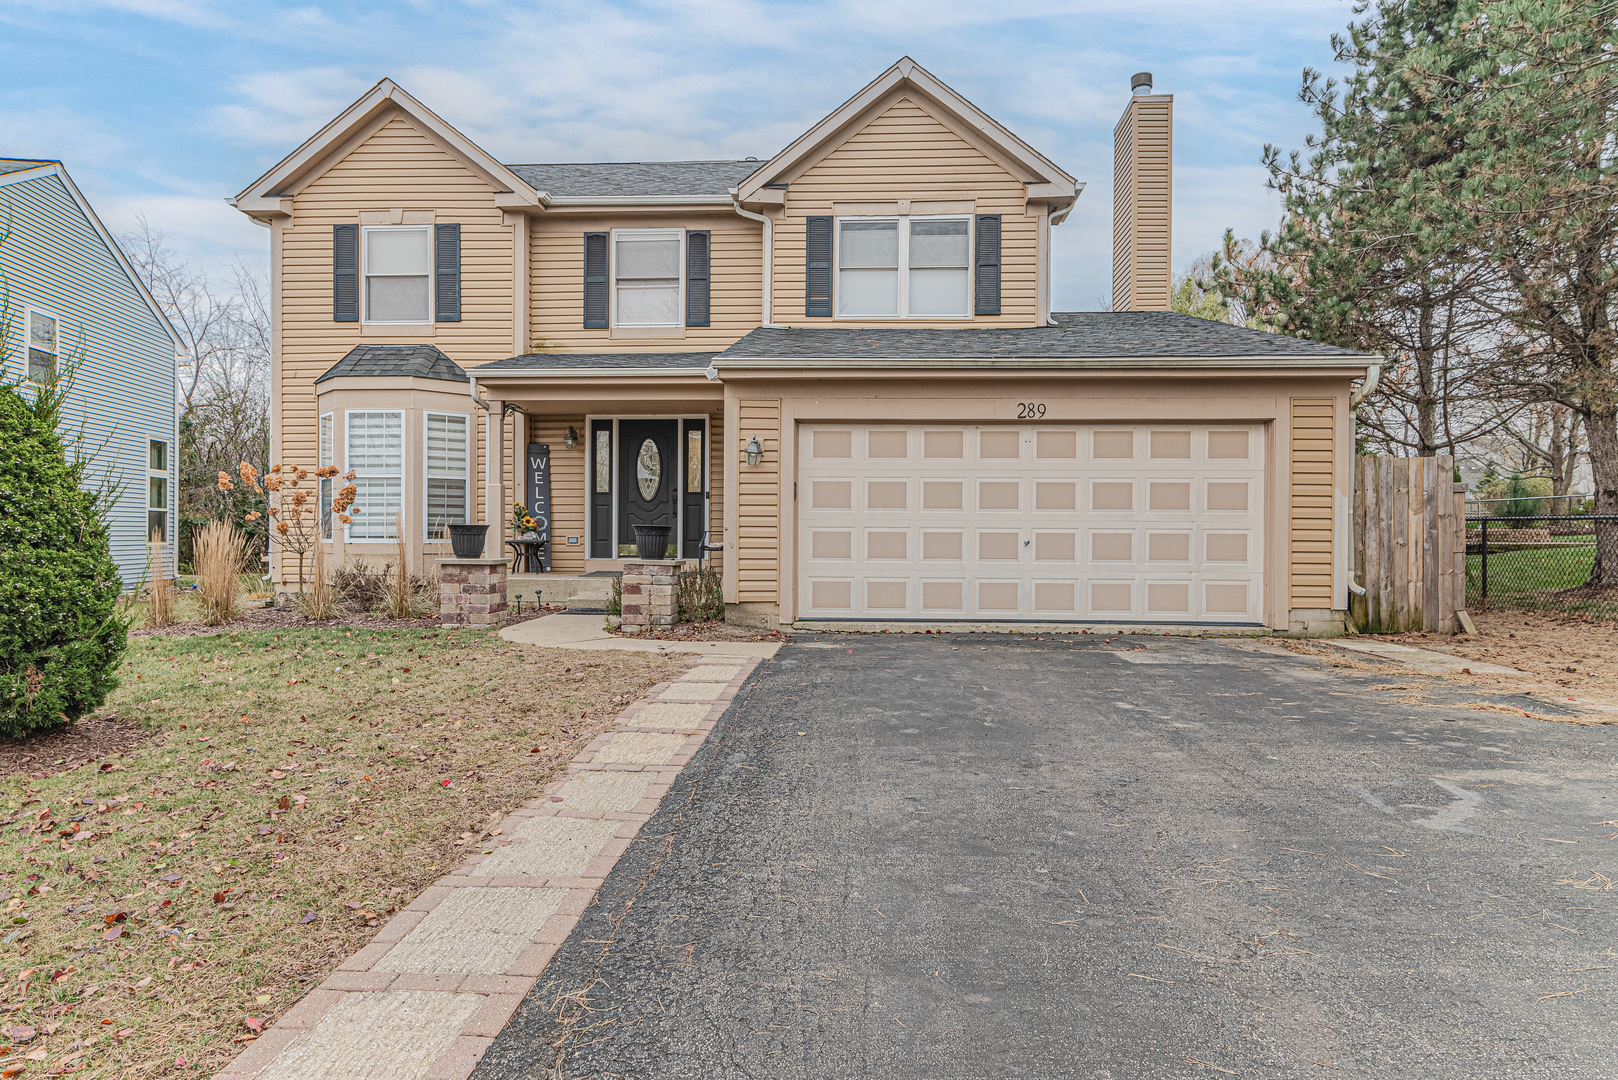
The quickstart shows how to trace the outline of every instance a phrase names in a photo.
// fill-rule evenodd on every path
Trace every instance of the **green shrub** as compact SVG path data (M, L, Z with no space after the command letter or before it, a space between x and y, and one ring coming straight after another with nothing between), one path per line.
M1500 505L1499 516L1510 518L1528 518L1539 514L1540 500L1532 497L1536 494L1529 482L1515 471L1505 484L1504 498L1510 500Z
M116 684L115 675L126 646L127 623L118 610L121 585L102 512L105 495L82 489L86 462L70 460L57 428L62 394L57 389L25 393L14 385L0 385L0 736L15 737L66 724L102 704Z

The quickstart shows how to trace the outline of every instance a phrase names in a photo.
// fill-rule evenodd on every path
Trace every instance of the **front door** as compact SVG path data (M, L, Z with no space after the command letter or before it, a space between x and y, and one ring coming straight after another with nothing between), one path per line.
M621 555L633 555L635 548L635 525L670 527L670 544L677 544L678 499L680 491L680 461L676 420L626 420L619 421L619 497L618 541Z

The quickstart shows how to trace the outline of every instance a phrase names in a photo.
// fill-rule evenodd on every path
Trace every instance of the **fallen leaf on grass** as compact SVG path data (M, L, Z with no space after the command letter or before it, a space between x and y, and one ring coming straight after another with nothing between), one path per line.
M252 1032L256 1034L262 1031L264 1023L264 1019L254 1018L250 1016L244 1018L244 1025Z

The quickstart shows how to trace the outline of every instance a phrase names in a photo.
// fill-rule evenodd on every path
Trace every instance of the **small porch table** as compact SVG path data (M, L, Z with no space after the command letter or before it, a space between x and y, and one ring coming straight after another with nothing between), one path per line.
M512 572L523 572L533 574L543 573L543 555L547 542L542 540L518 539L516 540L506 540L505 544L513 549Z

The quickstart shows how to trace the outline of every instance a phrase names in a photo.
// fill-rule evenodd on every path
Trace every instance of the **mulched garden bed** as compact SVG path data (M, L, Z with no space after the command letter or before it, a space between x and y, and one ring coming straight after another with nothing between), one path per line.
M0 739L0 778L23 777L38 779L68 771L111 754L127 752L153 736L154 732L135 722L110 715L101 717L85 717L64 728L40 732L18 739Z
M231 632L248 632L287 629L329 629L333 628L378 630L391 629L426 629L440 625L437 615L414 619L401 619L368 613L346 614L330 620L309 620L294 607L250 609L235 621L211 627L199 620L177 622L164 627L135 629L130 632L130 637L185 636ZM501 626L508 626L564 610L560 607L547 606L539 609L527 604L521 613L509 612Z

